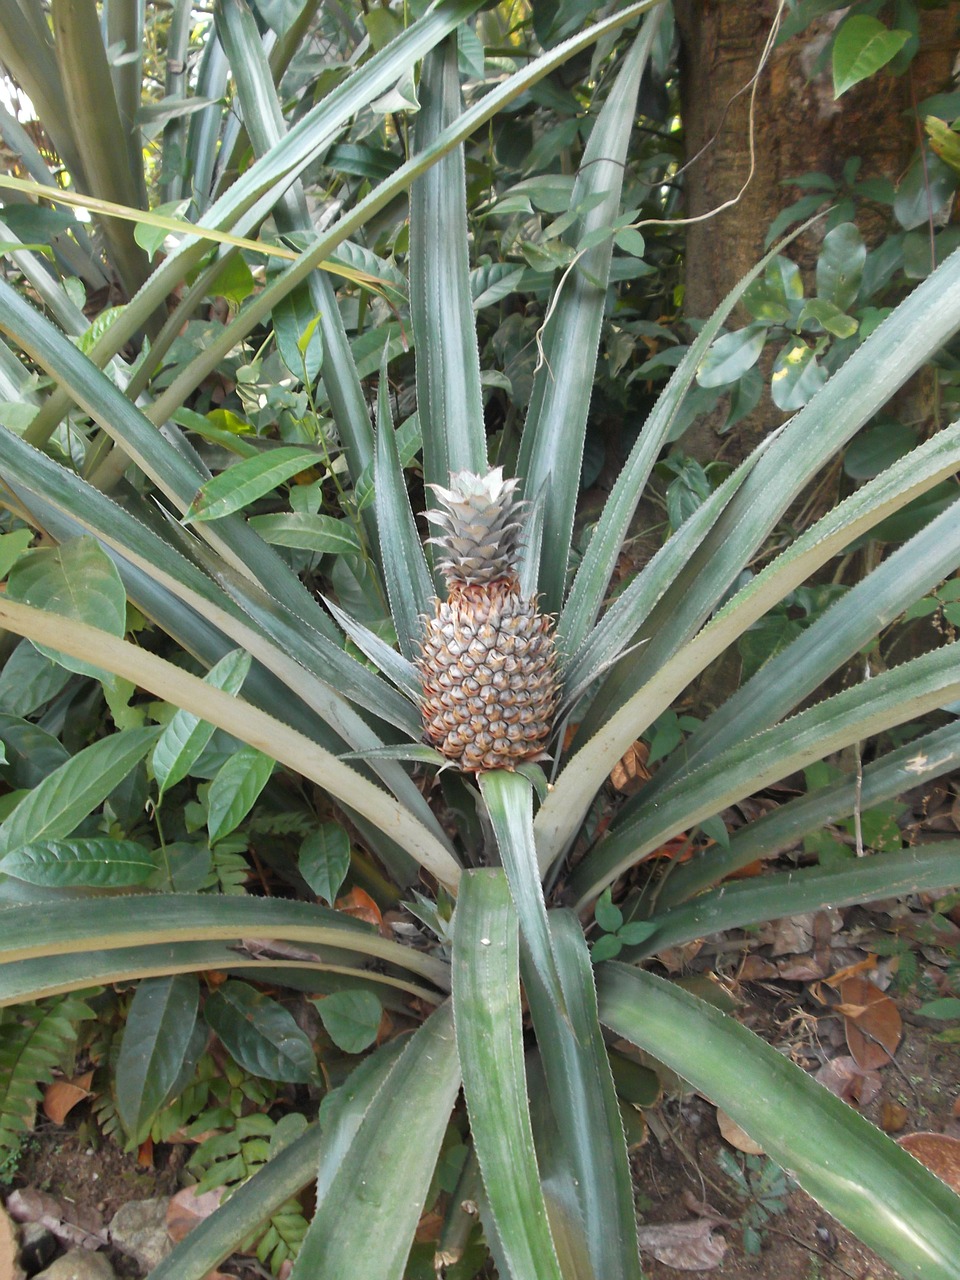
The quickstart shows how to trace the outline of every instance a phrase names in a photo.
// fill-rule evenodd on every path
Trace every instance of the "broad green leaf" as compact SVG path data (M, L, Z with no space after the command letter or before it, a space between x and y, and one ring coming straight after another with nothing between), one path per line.
M756 364L763 349L767 336L768 330L765 324L747 326L740 330L720 336L713 344L700 364L697 374L697 382L704 387L720 387L736 381Z
M281 445L258 456L240 461L201 486L183 517L183 523L216 520L241 510L259 498L271 492L285 481L318 465L322 460L317 452L298 447Z
M526 1088L521 1017L518 942L520 927L507 880L502 870L470 870L462 877L455 921L453 968L453 1001L458 1048L471 1130L483 1177L484 1187L504 1258L512 1276L541 1280L562 1280L550 1229L535 1155Z
M933 1019L960 1019L960 997L944 997L924 1002L917 1010L918 1015Z
M743 304L755 318L768 324L787 324L798 314L803 298L803 283L798 266L778 251L772 255L761 279L752 281L743 292Z
M268 544L310 551L320 554L360 554L362 549L355 530L349 521L320 514L301 512L284 513L251 516L248 523Z
M162 732L152 755L151 764L161 800L164 792L188 775L190 770L204 750L214 732L214 726L182 710L177 710ZM232 694L239 694L251 666L251 655L243 650L233 650L212 667L204 678L204 682Z
M282 360L291 374L308 386L312 386L318 377L323 361L322 333L317 322L319 318L307 285L301 285L290 293L272 312L278 349Z
M910 38L910 31L888 29L877 18L863 14L855 14L847 17L838 30L834 40L832 55L832 68L835 98L837 98L859 82L873 75L893 59Z
M0 740L5 754L3 778L15 788L32 788L69 759L70 754L55 736L28 720L0 712Z
M313 1001L324 1027L336 1045L346 1053L355 1054L361 1052L372 1044L376 1038L382 1016L382 1005L375 994L368 990L339 991Z
M113 889L128 888L145 883L157 869L158 855L136 842L103 838L79 838L70 840L48 840L25 843L0 859L0 872L32 884L51 887Z
M321 1159L322 1195L290 1280L312 1280L316 1277L362 1277L366 1280L401 1280L460 1084L452 1012L447 1001L409 1039L364 1111L362 1118L330 1178Z
M931 1280L954 1280L960 1248L960 1218L957 1195L859 1114L812 1079L787 1058L724 1013L650 973L611 962L597 974L601 1022L677 1072L736 1121L827 1210L903 1274Z
M854 223L842 223L829 231L824 238L818 258L816 272L817 293L819 298L831 302L842 312L846 312L856 301L860 286L867 250L859 230Z
M30 546L35 536L33 530L26 528L22 528L9 533L0 534L0 579L6 578L12 567L24 554Z
M889 419L859 433L852 442L844 455L843 466L845 474L856 480L870 479L905 455L915 446L916 438L914 431L905 423Z
M549 997L535 975L528 975L525 985L550 1094L555 1126L573 1172L577 1203L595 1276L613 1280L640 1280L641 1268L637 1253L636 1222L631 1175L610 1064L598 1020L592 966L580 926L573 913L557 912L550 917L551 933L567 1000L570 1024L558 1017Z
M898 187L893 207L897 222L906 230L923 228L924 233L913 243L920 252L926 254L929 264L929 244L927 228L932 219L936 223L952 203L957 191L958 175L935 155L928 154L915 157ZM911 243L909 238L904 243L904 259L907 266L908 249Z
M155 1115L170 1099L172 1090L179 1079L193 1039L198 1014L199 988L197 978L191 973L148 979L140 983L128 1010L114 1076L118 1112L130 1140L136 1144L144 1139Z
M81 821L96 809L147 753L159 734L158 728L149 727L126 730L102 739L79 752L46 778L22 800L14 811L0 826L0 853L7 853L28 844L44 840L57 840L71 835Z
M827 380L827 373L817 362L815 350L800 338L792 338L781 350L774 362L771 377L771 395L778 408L785 410L795 410L806 405Z
M859 327L859 320L845 313L833 303L822 298L815 298L806 302L797 320L798 327L812 329L811 322L837 338L847 338L856 333Z
M536 968L557 1010L565 1016L564 996L552 944L538 866L533 830L532 785L524 776L503 769L479 774L480 789L494 830L500 855L519 918L521 932Z
M244 745L224 764L211 784L208 796L208 829L211 846L237 828L251 810L273 772L275 761L254 747Z
M57 695L71 679L71 673L50 659L29 641L23 640L16 647L0 671L0 704L10 715L27 716Z
M349 869L351 856L350 840L347 831L337 822L323 822L317 829L306 836L301 844L298 857L298 869L312 891L320 898L332 906Z
M28 553L19 559L10 573L7 589L10 598L99 628L114 636L123 636L126 626L126 594L117 567L96 540L90 537L79 537L51 549L39 549ZM93 664L66 657L47 646L40 650L71 671L99 678L105 674Z
M933 115L925 115L924 120L924 128L930 140L930 146L936 155L955 172L960 172L960 135L945 120Z
M266 1079L294 1083L314 1083L318 1081L319 1072L313 1047L290 1013L274 1000L245 983L231 979L215 990L206 1000L203 1011L206 1020L238 1063L247 1070Z

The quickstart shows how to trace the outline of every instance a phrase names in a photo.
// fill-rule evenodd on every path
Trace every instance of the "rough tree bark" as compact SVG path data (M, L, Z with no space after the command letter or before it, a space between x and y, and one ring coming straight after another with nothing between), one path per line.
M918 141L918 123L913 106L931 93L949 88L957 50L958 3L951 3L941 10L921 10L921 48L908 74L898 77L883 71L834 102L830 70L813 75L817 59L843 10L833 12L775 49L759 81L755 112L755 173L738 205L687 230L684 312L690 317L705 317L763 253L765 235L776 213L797 198L797 190L782 186L783 180L816 170L837 179L850 156L862 157L861 177L883 177L898 182ZM749 84L756 71L777 9L776 0L675 0L681 40L682 107L689 168L684 179L688 216L701 216L735 195L749 175ZM758 409L723 440L727 460L743 457L782 416L766 395ZM683 449L704 461L718 454L717 420L694 425L684 436ZM861 228L869 243L882 233L885 214L879 207L864 213ZM804 268L816 261L816 231L789 251Z

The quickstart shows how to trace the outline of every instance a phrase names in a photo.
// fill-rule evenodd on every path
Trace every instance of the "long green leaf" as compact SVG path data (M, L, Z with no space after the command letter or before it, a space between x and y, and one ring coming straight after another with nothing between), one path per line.
M569 845L603 781L634 739L646 729L700 673L761 616L860 535L953 472L960 463L960 424L955 422L865 485L827 514L742 589L691 640L671 647L676 650L661 666L651 670L649 680L616 710L565 766L537 816L536 827L542 872ZM661 640L647 622L641 633L644 649Z
M660 978L610 962L597 974L601 1021L672 1068L724 1110L793 1176L808 1193L904 1275L931 1280L956 1280L960 1243L960 1200L948 1187L871 1124L735 1020Z
M82 158L83 170L90 194L129 207L144 207L146 198L142 162L120 114L101 32L95 0L54 0L51 7L57 62L76 147ZM124 282L131 295L144 282L150 270L146 255L134 239L132 224L108 217L101 225Z
M134 516L6 431L0 433L0 457L20 493L29 488L29 504L40 524L57 537L71 536L77 531L48 510L51 502L126 558L117 561L134 600L187 649L211 661L219 659L227 645L217 641L213 626L205 626L193 610L250 653L296 693L296 704L256 668L247 685L251 698L259 692L259 706L286 705L285 715L292 720L300 713L299 724L329 750L341 753L345 744L359 750L376 749L382 742L354 709L346 706L342 694L363 707L376 706L378 715L413 738L419 736L419 720L409 702L341 648L259 588L210 559L211 572L220 580L218 587L162 538L145 528ZM447 841L422 795L404 771L388 760L372 764L393 793L441 839ZM324 723L305 713L309 707ZM325 731L332 725L339 737Z
M633 579L589 635L581 649L564 669L563 704L571 708L589 685L618 659L648 614L731 500L754 466L759 455L754 453L693 513Z
M219 337L200 353L158 398L150 414L159 422L168 417L243 338L268 316L273 306L312 273L341 243L367 223L371 217L409 187L418 176L517 97L579 51L615 31L662 0L639 0L611 17L581 31L560 44L478 100L439 135L426 152L414 155L346 213L289 267L246 304L237 317L226 326ZM117 320L112 342L103 348L102 355L110 354L132 335L126 331L125 314ZM150 281L141 293L139 303L145 305L154 282Z
M324 989L324 982L335 982L338 990L362 984L377 991L385 1004L409 995L435 1006L441 998L436 989L404 976L404 971L392 964L386 969L382 960L339 948L301 942L295 950L297 959L263 958L239 946L220 942L178 942L114 948L106 951L87 949L25 960L4 961L0 966L0 1007L100 985L210 970L237 971L272 985L316 992ZM98 946L95 930L88 937L90 947ZM11 917L12 926L20 917Z
M89 837L83 838L30 841L0 857L0 873L34 885L62 888L127 889L144 884L157 870L158 856L137 841Z
M42 643L55 642L58 648L74 657L96 652L101 665L178 706L224 729L340 797L343 803L365 816L447 884L456 885L460 870L444 843L406 808L315 742L252 705L212 687L170 663L135 646L78 623L67 623L26 606L0 599L0 625Z
M500 855L519 918L521 932L537 971L557 1010L566 1017L564 995L553 947L538 869L532 818L532 784L522 774L497 770L479 774L479 784L495 834Z
M849 689L733 747L650 802L631 809L628 820L616 824L572 873L571 889L580 901L586 900L664 840L779 779L844 747L960 698L960 645L946 645Z
M551 932L559 970L563 981L570 1024L558 1016L552 1002L536 975L527 975L525 986L549 1089L556 1132L567 1153L567 1160L574 1173L574 1182L594 1275L609 1280L640 1280L641 1271L637 1248L636 1219L630 1169L610 1064L599 1025L592 967L581 927L572 913L558 912L550 915Z
M900 385L960 327L960 253L954 253L907 297L833 375L809 403L778 433L737 495L648 620L643 632L650 642L619 664L608 678L582 731L590 733L616 713L634 691L646 684L714 608L796 496L837 451L888 401Z
M199 487L210 476L183 440L177 448L135 407L116 386L7 283L0 280L0 327L55 374L57 380L129 455L181 512L187 510ZM255 574L274 595L306 619L320 612L314 600L287 566L238 516L228 516L212 525L196 526L215 549L242 574Z
M0 827L0 854L5 854L33 842L59 839L71 835L81 821L96 809L144 757L160 734L159 727L129 729L102 739L79 752L50 774L23 799ZM98 636L107 639L104 633L94 632Z
M480 474L486 471L486 442L481 394L479 358L469 280L465 172L462 146L449 152L412 185L410 199L410 305L417 341L416 376L426 484L448 485L451 473L465 469ZM426 152L444 128L452 123L462 111L456 37L451 37L424 59L419 88L420 103L415 132L415 151Z
M562 605L579 483L586 423L593 383L583 370L593 368L598 347L613 247L611 237L587 249L561 283L551 317L545 322L542 340L543 360L535 378L522 440L518 470L529 496L544 492L544 537L539 584L547 611L558 611ZM612 224L619 210L625 160L634 119L639 86L664 9L660 5L648 14L589 137L572 198L573 207L586 207L576 229L575 244Z
M831 786L820 788L784 804L734 832L726 849L716 846L700 857L673 869L656 898L660 912L681 902L759 858L773 857L808 833L852 814L856 809L867 810L928 781L957 769L960 764L960 720L920 737L866 765L860 783L854 775Z
M352 479L356 482L373 458L373 439L363 391L332 285L324 272L312 273L303 286L311 317L316 317L324 351L323 378ZM225 0L218 10L218 27L231 63L246 127L257 156L267 156L279 146L287 130L270 67L252 14L243 0ZM280 231L313 234L313 224L299 180L282 195L273 214ZM367 532L375 532L371 513Z
M489 1207L512 1280L562 1280L550 1230L535 1156L525 1082L519 982L518 919L505 875L499 870L486 869L465 872L456 913L453 962L453 1002L465 1097Z
M261 157L205 212L203 222L212 227L236 230L240 235L258 224L271 210L285 186L294 182L325 150L350 118L389 89L431 49L476 9L478 0L448 0L432 6L419 20L335 87L289 131L283 141ZM145 319L172 292L204 255L207 247L187 240L155 271L112 327L110 340L101 354L114 354L134 335ZM209 187L209 173L216 155L219 109L212 108L191 117L188 165L202 196ZM221 77L198 83L199 95L219 100L226 80L227 64L218 40L207 41L204 62L212 58L220 64ZM208 123L212 124L194 155L193 140ZM269 312L276 298L268 298L264 312ZM291 286L308 276L313 264Z
M413 661L418 651L422 617L428 614L433 593L432 584L411 508L391 418L385 354L378 392L378 425L376 445L375 494L384 576L401 652L407 660Z
M952 573L960 562L960 520L955 503L865 576L815 622L772 658L685 742L683 766L659 771L656 779L658 791L681 773L689 772L728 747L774 723L816 689L845 661L855 655L908 607Z
M930 845L920 845L894 852L873 854L825 867L817 867L781 872L722 886L653 918L658 930L637 947L626 948L624 960L639 959L681 942L729 929L749 926L763 921L821 909L950 888L960 884L960 841L946 841Z
M4 49L4 64L29 97L55 146L57 153L70 173L81 184L85 182L83 165L73 133L72 122L56 60L50 26L45 13L33 5L22 6L15 0L4 0L0 5L0 41Z
M558 631L563 651L572 654L577 652L588 636L599 613L630 524L647 482L686 394L694 383L699 365L721 327L751 282L762 274L771 259L811 225L812 219L772 249L729 293L703 326L658 398L607 499L558 620Z
M451 1006L448 1002L435 1011L407 1043L366 1110L354 1136L324 1190L290 1279L309 1280L321 1275L332 1280L351 1280L359 1275L372 1280L401 1280L432 1177L441 1144L461 1082Z
M103 950L168 943L238 939L314 943L374 957L428 979L444 990L449 984L449 971L443 962L378 936L377 932L338 912L309 903L284 900L234 896L159 894L120 899L66 900L59 902L55 919L47 919L29 905L0 905L0 959L3 963L68 954L90 946Z

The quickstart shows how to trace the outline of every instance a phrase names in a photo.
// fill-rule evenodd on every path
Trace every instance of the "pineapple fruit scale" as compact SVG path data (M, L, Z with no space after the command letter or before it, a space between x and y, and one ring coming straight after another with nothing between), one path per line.
M503 480L502 468L495 468L482 477L465 471L451 475L450 489L432 486L442 509L425 513L444 532L430 540L442 550L437 564L448 585L448 600L438 601L434 616L425 620L425 632L417 664L421 680L424 739L461 770L471 772L513 768L521 762L544 758L560 693L552 618L539 612L536 597L523 598L516 566L525 504L516 498L517 479Z

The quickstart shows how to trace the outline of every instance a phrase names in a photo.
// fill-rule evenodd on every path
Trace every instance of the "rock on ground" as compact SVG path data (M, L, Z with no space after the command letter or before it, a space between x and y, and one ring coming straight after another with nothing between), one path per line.
M119 1209L110 1223L110 1236L112 1244L121 1252L135 1259L145 1272L149 1272L158 1265L171 1250L173 1246L168 1233L166 1220L169 1197L159 1197L151 1199L129 1202Z
M81 1249L75 1249L60 1257L46 1269L35 1276L33 1280L115 1280L115 1272L110 1262L102 1253Z

